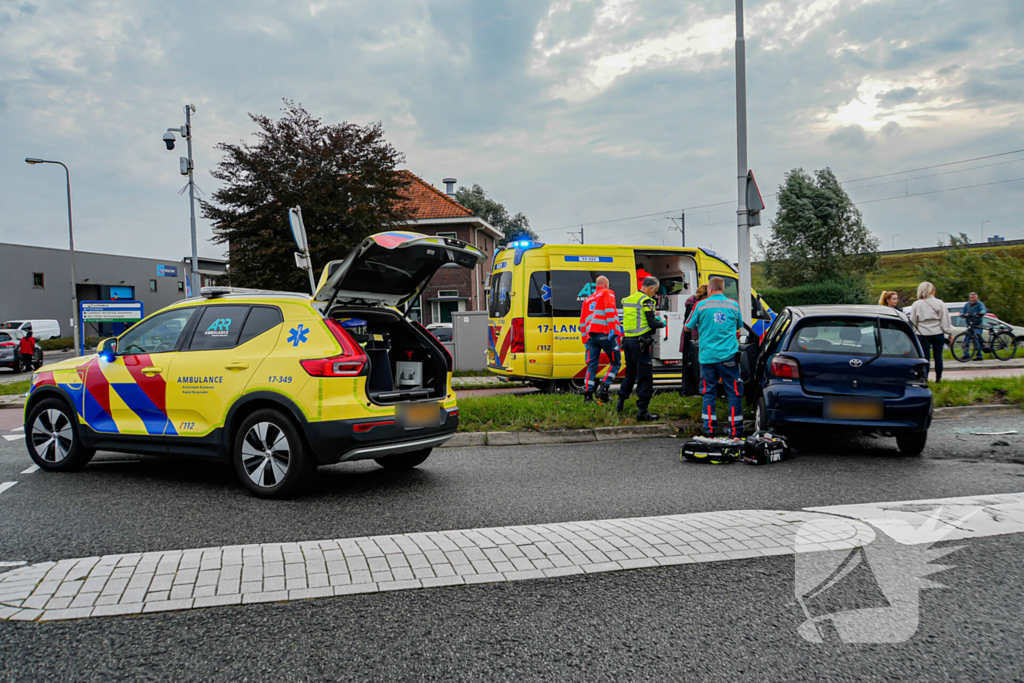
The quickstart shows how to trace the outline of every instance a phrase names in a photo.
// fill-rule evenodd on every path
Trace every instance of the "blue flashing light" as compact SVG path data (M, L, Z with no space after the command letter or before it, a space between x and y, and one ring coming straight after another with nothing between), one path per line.
M529 240L517 240L519 241L510 242L507 246L515 250L514 261L514 265L520 265L524 253L529 250L543 247L545 243Z

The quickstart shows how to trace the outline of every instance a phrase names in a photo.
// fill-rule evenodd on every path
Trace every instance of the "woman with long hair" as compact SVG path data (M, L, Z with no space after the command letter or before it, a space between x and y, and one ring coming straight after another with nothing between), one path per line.
M943 301L935 297L936 290L932 283L926 281L920 283L917 289L917 299L912 305L909 317L924 351L924 356L927 361L930 355L934 355L936 382L940 382L943 370L943 348L954 331L948 310Z
M878 305L885 306L892 308L899 308L899 294L895 291L883 291L880 296L878 301Z

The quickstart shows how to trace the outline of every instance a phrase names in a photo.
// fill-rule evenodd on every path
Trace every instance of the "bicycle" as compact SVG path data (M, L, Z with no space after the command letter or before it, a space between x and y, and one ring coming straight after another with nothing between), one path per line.
M985 341L981 327L974 321L969 321L967 330L955 336L950 345L950 350L953 358L959 362L966 362L980 356L984 353L990 353L999 360L1006 361L1014 357L1017 350L1017 342L1009 326L1000 322L989 326L990 336L989 341Z

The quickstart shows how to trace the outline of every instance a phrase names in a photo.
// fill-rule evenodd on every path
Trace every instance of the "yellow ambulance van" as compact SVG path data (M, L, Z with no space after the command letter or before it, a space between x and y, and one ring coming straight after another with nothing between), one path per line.
M714 275L725 279L725 295L737 299L738 275L733 265L721 255L703 247L640 247L616 245L551 245L526 240L513 242L495 254L488 302L489 318L487 361L489 372L509 380L528 381L546 391L582 391L585 372L584 349L578 327L582 302L596 289L595 278L606 275L618 302L637 291L637 266L659 279L658 314L669 323L659 334L653 353L656 384L679 383L685 370L680 342L683 329L686 299ZM762 334L775 315L757 293L752 293L753 340ZM602 354L601 366L608 365Z

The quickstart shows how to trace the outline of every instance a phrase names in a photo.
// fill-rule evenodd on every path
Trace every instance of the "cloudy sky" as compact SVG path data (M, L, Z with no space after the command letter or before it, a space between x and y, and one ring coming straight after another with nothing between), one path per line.
M214 144L248 138L254 130L246 112L278 114L282 98L293 98L327 121L383 122L388 138L407 156L406 166L440 188L445 175L480 184L512 211L524 211L545 241L567 242L567 226L585 223L588 243L678 244L671 220L681 209L734 200L736 160L732 0L477 0L278 1L0 0L0 116L4 142L0 165L0 242L66 246L63 170L23 164L26 155L60 159L71 167L78 249L177 259L189 253L188 206L175 152L166 152L160 138L166 127L183 124L182 104L193 101L198 186L208 194L217 187L208 170L220 159ZM841 180L887 175L846 185L885 248L930 245L945 232L992 233L1024 239L1024 182L995 183L1024 177L1024 153L994 156L1024 148L1024 1L1006 0L748 0L746 9L750 161L765 195L773 194L787 169L832 167ZM734 207L687 210L687 240L736 256ZM219 257L223 248L209 242L210 227L200 219L200 254ZM988 156L980 161L897 175L886 174ZM755 234L767 234L774 202L768 199L768 212ZM921 194L979 184L973 189Z

